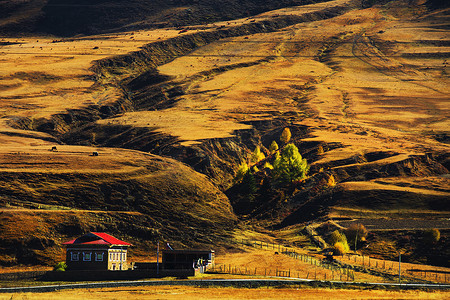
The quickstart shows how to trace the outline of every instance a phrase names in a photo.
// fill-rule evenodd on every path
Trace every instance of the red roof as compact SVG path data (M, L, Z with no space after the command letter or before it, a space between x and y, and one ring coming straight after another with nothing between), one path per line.
M63 243L65 245L114 245L127 246L131 246L131 244L120 240L112 236L105 233L90 232L76 239Z

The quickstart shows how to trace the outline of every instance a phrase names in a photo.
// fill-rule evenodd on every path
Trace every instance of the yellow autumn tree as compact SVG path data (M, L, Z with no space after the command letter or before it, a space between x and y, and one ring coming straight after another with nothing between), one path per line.
M283 145L287 144L290 141L291 137L291 133L290 129L286 127L283 131L280 137L280 140Z

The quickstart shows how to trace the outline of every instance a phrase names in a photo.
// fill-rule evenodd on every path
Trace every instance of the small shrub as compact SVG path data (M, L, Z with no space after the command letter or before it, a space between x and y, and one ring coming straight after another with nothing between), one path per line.
M54 266L53 271L58 271L58 272L62 271L66 271L67 269L67 264L64 262L59 262Z
M430 229L428 229L424 231L423 236L423 240L425 244L433 244L437 243L440 239L440 232L438 229L434 228Z
M337 184L336 183L335 179L333 175L330 175L328 178L327 182L327 186L329 187L333 187Z
M340 232L337 230L336 230L332 232L329 238L329 244L332 245L333 245L338 242L346 243L347 245L347 239L345 234Z
M336 242L333 246L333 251L334 255L343 255L349 251L349 247L347 242Z
M319 145L317 150L317 154L320 155L324 154L324 150L322 145Z

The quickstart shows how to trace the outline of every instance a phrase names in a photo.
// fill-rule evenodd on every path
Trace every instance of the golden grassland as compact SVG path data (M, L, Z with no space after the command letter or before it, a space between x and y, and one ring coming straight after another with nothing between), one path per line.
M403 159L412 154L422 154L425 150L448 151L448 145L434 141L429 134L448 133L448 80L444 58L433 54L446 51L448 47L428 45L427 41L446 40L446 30L428 31L429 22L426 16L413 20L412 15L423 13L422 8L405 7L400 3L360 10L356 9L331 19L302 23L274 32L219 40L159 67L159 73L174 77L176 82L184 86L185 92L172 107L160 110L129 112L113 118L98 121L99 124L144 127L178 138L185 145L191 145L206 139L230 137L235 130L251 128L248 121L270 119L277 115L294 113L300 118L296 122L312 129L310 137L302 140L341 143L344 147L325 152L317 163L323 163L373 151L393 151L401 154L388 160ZM285 14L301 15L328 7L347 4L347 0L339 0L325 3L289 8L262 14L254 18L214 24L208 27L194 27L184 34L175 29L148 30L65 39L50 37L1 38L3 42L13 43L1 46L0 73L0 140L7 153L34 153L36 144L44 149L52 143L43 140L47 135L12 129L8 123L18 117L26 117L32 120L49 117L67 110L116 102L123 94L116 86L94 84L90 68L94 60L135 51L145 44L203 30L214 30L221 26L236 26ZM40 163L39 168L58 170L65 165ZM424 52L431 56L423 58L410 58L401 54ZM115 169L118 165L105 163L104 169ZM449 179L440 179L440 184L449 187ZM82 158L79 165L90 164L89 158ZM348 188L361 188L355 184L347 183ZM98 149L86 148L85 154ZM18 135L29 134L29 139Z
M28 293L10 294L0 294L0 299L27 299L31 300L48 299L65 299L69 300L76 299L403 299L407 300L414 299L444 299L450 296L449 291L434 291L430 292L422 291L394 291L372 290L356 290L297 288L259 288L255 289L241 288L207 288L187 287L161 286L159 287L134 287L74 290L61 291L49 293L42 293L32 294Z
M271 112L276 111L280 114L297 111L298 100L308 92L307 96L310 114L299 123L315 129L310 140L342 143L347 147L326 153L324 159L346 158L350 155L382 149L397 151L406 154L419 153L424 146L430 146L437 150L449 150L446 146L421 135L430 132L447 132L449 124L446 118L449 108L446 96L449 92L447 78L440 75L439 68L445 70L444 58L432 54L445 51L447 47L427 47L420 45L424 41L445 38L446 32L437 30L429 35L425 35L427 23L399 19L390 15L391 10L398 11L398 7L376 8L356 10L335 18L291 26L282 31L221 40L204 47L158 68L161 74L170 75L189 82L186 95L182 96L174 107L153 112L133 112L112 120L112 123L151 127L158 123L159 131L177 136L187 142L216 134L221 137L224 129L236 130L240 128L238 122L270 118ZM232 68L224 72L214 73L201 77L194 77L198 72L221 66L230 66L245 62L256 62L263 58L269 59L254 65ZM423 50L432 56L424 59L408 59L401 55ZM395 39L393 49L383 49L385 43ZM302 12L302 8L291 9L292 12ZM319 32L318 28L328 29ZM230 122L237 122L234 126Z

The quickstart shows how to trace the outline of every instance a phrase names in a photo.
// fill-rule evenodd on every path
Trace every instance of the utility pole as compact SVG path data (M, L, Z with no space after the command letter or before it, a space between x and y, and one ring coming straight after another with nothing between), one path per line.
M158 240L157 247L157 275L159 275L159 242Z

